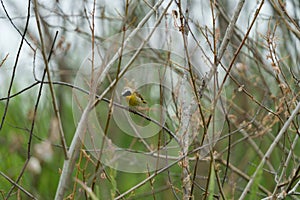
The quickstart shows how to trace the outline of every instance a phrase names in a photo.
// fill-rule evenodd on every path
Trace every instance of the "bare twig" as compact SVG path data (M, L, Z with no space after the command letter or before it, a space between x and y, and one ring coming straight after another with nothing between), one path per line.
M269 158L271 154L277 145L279 141L287 130L289 126L296 116L300 109L300 103L299 101L296 107L293 111L291 115L285 123L277 135L275 139L265 154L260 163L257 167L256 171L253 174L251 178L248 183L244 189L242 194L239 199L241 200L245 198L253 183L259 171L259 169L261 169L265 163Z
M159 0L155 5L146 15L132 32L129 34L124 42L123 47L124 45L125 48L128 43L130 41L149 19L154 13L158 7L162 4L163 0ZM97 82L98 85L101 85L107 75L113 64L115 60L119 57L122 50L122 48L120 47L115 54L105 66L105 67L101 73L101 74ZM120 73L120 76L122 76L127 69L132 63L135 59L138 54L141 50L141 49L145 44L147 41L147 39L145 39L145 41L137 51L129 63L129 64L126 65ZM101 95L98 99L101 100L108 91L110 91L114 84L114 80ZM161 16L161 20L164 15L164 12ZM168 9L165 9L165 13L166 11ZM152 34L148 35L151 36ZM148 39L150 38L149 36Z
M15 182L11 179L5 174L1 171L0 170L0 175L10 182L12 184L17 188L19 189L30 198L33 199L38 199L35 197L25 189L17 183Z
M218 51L218 54L216 62L212 67L212 68L206 77L206 83L207 83L211 80L215 73L216 73L219 62L221 62L221 60L226 50L235 27L235 25L242 9L244 4L245 0L239 0L239 1L236 7L233 15L229 24L227 28L222 42L220 47Z
M14 28L21 36L23 41L24 39L25 41L32 50L35 51L34 49L29 42L25 37L25 34L27 30L27 26L26 25L24 30L23 34L15 24L13 21L13 20L10 16L4 4L3 0L1 0L2 7L7 17ZM31 16L30 15L28 16L27 14L27 18Z
M38 106L41 98L43 86L43 82L45 78L46 72L46 70L45 69L43 75L42 80L38 93L36 103L34 109L33 117L29 134L27 149L27 158L17 179L16 182L17 183L19 182L24 173L29 161L31 157L31 146L33 134L35 123ZM58 32L57 31L53 41L49 56L48 57L48 62L49 62L51 57L54 46L57 36ZM8 199L15 187L14 185L9 191L7 195L7 197Z
M43 58L47 75L48 80L50 84L49 85L52 101L53 108L57 119L58 120L60 137L62 146L63 146L63 150L65 158L68 159L67 148L63 129L62 122L60 115L58 106L54 89L50 73L50 71L46 55L45 48L42 31L39 19L38 5L37 0L34 0L34 9L36 18L36 22L40 39L41 47L41 51Z
M163 12L157 21L149 34L138 48L134 54L128 62L119 73L119 78L124 75L125 71L126 72L133 62L137 57L152 35L157 27L160 23L168 9L173 1L174 0L170 0ZM150 17L152 15L153 15L155 10L160 6L163 1L164 0L160 0L160 1L156 3L152 10L149 11L149 12L138 25L128 36L124 42L123 46L126 47L127 44L135 35L146 22ZM116 53L106 65L104 69L101 73L101 75L98 80L97 84L100 85L103 81L112 66L113 63L120 55L122 48L119 48ZM116 80L113 80L110 85L106 88L98 98L98 99L95 103L100 100L111 90L114 85Z
M81 135L82 135L86 132L87 126L87 122L90 111L91 105L92 105L92 101L90 100L88 104L82 114L72 141L68 152L69 156L69 159L64 161L64 163L61 176L60 175L60 180L58 185L55 197L56 200L60 200L64 198L64 194L67 189L68 189L70 178L74 169L75 164L77 159L79 150L81 146L80 134Z
M7 96L10 96L12 89L13 84L15 79L16 72L21 52L27 31L29 23L30 15L30 11L31 7L30 0L28 0L27 11L27 16L25 25L23 35L22 33L22 38L20 43L13 68L11 79L9 86L8 93L7 91ZM8 99L7 97L5 106L4 111L0 125L0 132L4 124L8 109L10 100L9 97ZM1 0L1 2L3 6L3 2Z
M285 175L288 165L290 161L293 156L293 155L295 148L295 147L299 141L298 142L299 136L298 134L297 134L294 139L294 141L292 145L291 146L289 153L283 166L283 168L281 172L281 174L278 179L278 183L273 192L272 196L275 197L275 195L279 188L280 183ZM287 187L287 191L284 192L291 192L289 191L288 190L289 188ZM295 175L294 177L296 177ZM292 181L291 182L292 184Z
M5 55L4 60L3 58L0 64L0 68L1 68L3 64L4 64L7 59L9 55L10 54L6 54L6 57Z

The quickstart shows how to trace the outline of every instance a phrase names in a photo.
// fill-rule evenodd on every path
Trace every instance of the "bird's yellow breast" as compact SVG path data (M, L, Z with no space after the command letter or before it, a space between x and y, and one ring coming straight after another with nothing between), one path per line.
M129 105L132 106L138 106L144 104L146 104L146 102L140 95L135 92L134 91L131 95L127 96L126 95L126 99Z

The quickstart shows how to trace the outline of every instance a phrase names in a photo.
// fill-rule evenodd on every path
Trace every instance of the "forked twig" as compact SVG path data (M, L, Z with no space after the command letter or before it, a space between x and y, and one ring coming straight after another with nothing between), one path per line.
M253 174L251 178L248 183L244 189L242 194L239 199L241 200L245 199L245 198L247 194L250 190L250 188L252 185L259 171L263 166L265 164L266 160L268 160L271 154L277 145L279 141L287 130L289 126L294 119L297 115L300 109L300 103L299 101L296 107L293 111L291 115L285 123L281 129L265 154L261 161L257 167L256 171Z

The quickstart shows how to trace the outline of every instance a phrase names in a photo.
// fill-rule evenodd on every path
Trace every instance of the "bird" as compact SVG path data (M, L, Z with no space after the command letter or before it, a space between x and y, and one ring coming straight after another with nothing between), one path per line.
M143 97L142 96L142 95L132 89L127 87L127 89L126 87L122 93L122 96L126 97L127 103L128 101L129 106L133 107L140 106L144 104L148 104L147 103Z

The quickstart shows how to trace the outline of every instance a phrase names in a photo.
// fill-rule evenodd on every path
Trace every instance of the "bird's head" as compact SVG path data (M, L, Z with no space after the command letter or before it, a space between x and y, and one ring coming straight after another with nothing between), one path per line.
M126 87L123 91L121 95L125 97L132 95L133 92L131 88Z

